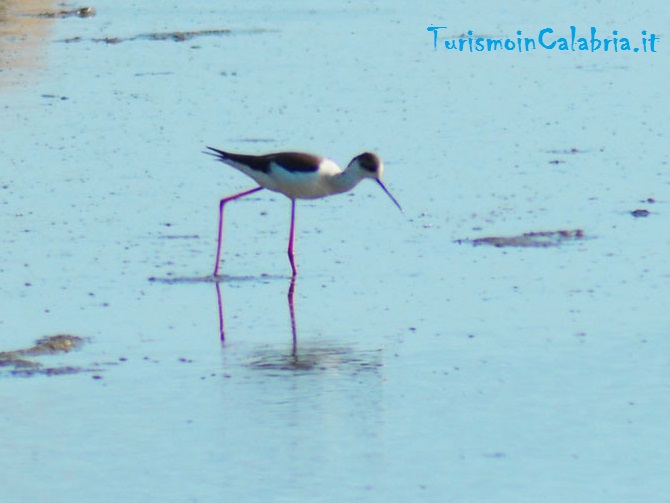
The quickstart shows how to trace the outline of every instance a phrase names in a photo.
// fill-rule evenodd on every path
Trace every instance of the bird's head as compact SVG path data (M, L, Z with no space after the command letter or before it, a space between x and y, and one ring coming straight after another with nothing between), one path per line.
M398 208L402 211L400 204L397 201L391 194L382 182L382 177L384 169L383 163L380 157L373 153L369 152L365 152L353 158L347 169L353 169L359 172L360 178L371 178L375 180L384 191L391 199Z

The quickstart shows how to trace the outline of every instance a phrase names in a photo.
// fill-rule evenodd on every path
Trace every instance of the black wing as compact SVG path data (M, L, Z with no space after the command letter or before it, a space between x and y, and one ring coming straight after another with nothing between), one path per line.
M271 163L275 163L281 166L288 171L299 172L313 172L317 171L322 160L321 157L311 154L299 152L289 152L275 153L258 156L253 155L239 154L224 151L211 147L206 147L213 152L206 153L213 155L223 162L230 161L245 165L253 170L269 174L271 169Z
M246 166L253 170L262 172L266 174L270 172L270 160L266 159L267 156L259 156L238 154L227 152L208 146L208 149L215 153L205 152L212 155L213 155L223 162L230 161L245 165Z

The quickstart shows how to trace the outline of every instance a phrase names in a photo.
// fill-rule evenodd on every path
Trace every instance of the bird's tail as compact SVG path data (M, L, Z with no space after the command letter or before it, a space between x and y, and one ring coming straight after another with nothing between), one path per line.
M228 160L230 156L229 157L229 153L212 147L207 146L206 148L210 150L211 151L204 151L205 154L211 155L222 161Z

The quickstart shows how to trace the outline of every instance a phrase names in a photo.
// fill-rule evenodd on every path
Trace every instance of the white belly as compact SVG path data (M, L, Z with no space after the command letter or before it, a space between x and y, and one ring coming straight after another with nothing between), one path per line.
M333 177L341 173L340 168L332 161L325 159L322 162L318 171L308 172L301 171L295 172L288 171L281 166L272 165L271 174L268 175L261 173L254 177L257 182L269 190L281 193L292 199L315 199L342 192L337 184L333 184Z

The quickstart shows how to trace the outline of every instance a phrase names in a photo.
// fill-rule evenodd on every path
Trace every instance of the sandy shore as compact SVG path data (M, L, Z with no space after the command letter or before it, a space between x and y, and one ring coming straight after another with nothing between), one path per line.
M53 18L43 17L38 15L54 10L55 3L50 0L1 0L0 8L0 88L5 89L25 85L35 78L36 72L45 62L45 43L49 36L54 20Z

